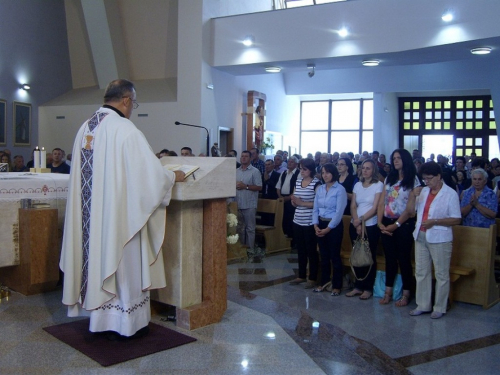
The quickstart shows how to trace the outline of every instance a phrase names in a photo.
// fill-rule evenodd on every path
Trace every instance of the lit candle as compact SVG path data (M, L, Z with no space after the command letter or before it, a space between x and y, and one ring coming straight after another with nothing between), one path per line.
M44 148L45 147L42 147L40 159L40 168L46 168L46 152Z
M40 168L40 154L38 146L36 146L36 148L34 152L34 168Z

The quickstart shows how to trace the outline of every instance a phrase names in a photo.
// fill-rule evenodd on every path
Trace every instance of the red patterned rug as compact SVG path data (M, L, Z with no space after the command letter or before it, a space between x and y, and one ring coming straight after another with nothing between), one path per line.
M97 334L89 332L89 319L85 319L43 328L47 332L68 345L79 351L103 366L109 366L179 346L196 341L196 339L159 325L154 323L149 323L149 334L143 337L118 341L111 341L107 339L105 334Z

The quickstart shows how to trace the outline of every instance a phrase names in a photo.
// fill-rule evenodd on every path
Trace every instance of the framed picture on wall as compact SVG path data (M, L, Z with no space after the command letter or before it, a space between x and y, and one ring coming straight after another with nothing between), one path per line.
M6 144L6 101L2 99L0 99L0 146L5 146Z
M31 140L31 104L18 102L13 102L13 130L14 146L30 146Z

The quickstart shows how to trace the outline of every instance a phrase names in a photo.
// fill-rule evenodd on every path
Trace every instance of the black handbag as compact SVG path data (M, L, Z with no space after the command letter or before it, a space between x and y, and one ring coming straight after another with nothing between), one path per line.
M352 250L350 257L350 262L351 268L355 277L359 281L365 280L369 274L373 265L373 260L366 232L365 223L362 219L362 233L357 238L354 242ZM370 266L369 270L364 278L358 278L354 269L354 267L366 267Z

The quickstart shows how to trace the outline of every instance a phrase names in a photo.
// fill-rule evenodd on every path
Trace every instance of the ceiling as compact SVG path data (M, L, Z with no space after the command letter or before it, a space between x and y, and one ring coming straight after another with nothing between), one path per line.
M265 72L265 67L272 66L277 66L282 68L281 73L307 71L307 64L315 64L317 70L347 69L360 68L370 69L367 67L361 65L362 60L371 59L381 60L379 67L386 67L408 65L430 64L451 61L460 61L489 58L495 60L500 59L500 37L494 37L485 39L449 44L426 48L390 53L368 55L358 55L315 59L284 61L277 61L270 63L247 64L227 66L218 66L217 69L236 76L243 75L270 74ZM478 47L492 47L492 52L488 55L474 55L470 53L471 49Z

